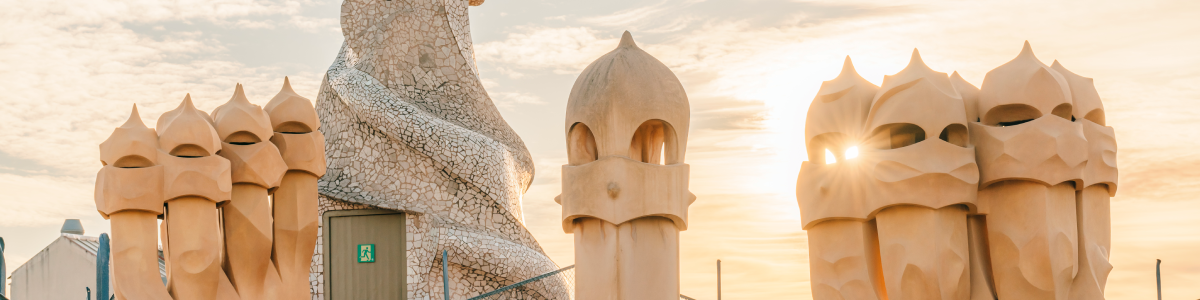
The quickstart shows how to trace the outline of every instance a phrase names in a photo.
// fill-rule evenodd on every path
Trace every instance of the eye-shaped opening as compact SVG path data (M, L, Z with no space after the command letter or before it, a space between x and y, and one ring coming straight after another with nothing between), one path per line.
M184 144L176 147L169 152L170 155L180 157L204 157L210 155L205 149L197 145L191 144Z
M645 163L662 165L682 163L677 143L677 138L673 127L668 123L662 120L648 120L638 127L631 141L629 156L632 160L640 161Z
M873 148L882 150L891 149L896 149L904 147L924 141L926 137L925 131L920 127L914 124L908 123L893 123L880 126L875 129L868 140L868 145Z
M296 134L309 133L314 130L302 122L296 122L285 122L276 126L275 131L283 133L291 133Z
M849 152L847 147L850 143L848 137L844 134L836 132L831 132L818 135L812 138L806 146L810 162L814 162L820 164L832 164L847 159L846 153Z
M1055 107L1052 111L1052 115L1060 117L1067 120L1074 121L1075 119L1072 113L1073 109L1071 104L1064 103Z
M260 138L256 135L247 131L240 131L232 134L225 138L224 142L237 145L247 145L262 142Z
M123 168L139 168L150 167L155 164L149 159L139 155L131 155L122 157L112 164L114 167Z
M586 125L582 123L575 123L569 131L567 139L568 157L568 163L571 165L579 165L588 163L597 160L597 149L594 135Z
M1102 126L1106 126L1105 121L1105 115L1103 109L1095 109L1085 114L1084 119L1091 121Z
M987 112L983 118L985 125L994 126L1009 126L1018 125L1041 117L1042 113L1032 106L1024 104L1008 104L994 107Z
M949 143L962 147L966 147L969 140L968 132L966 126L959 124L950 124L942 130L939 136L940 139Z

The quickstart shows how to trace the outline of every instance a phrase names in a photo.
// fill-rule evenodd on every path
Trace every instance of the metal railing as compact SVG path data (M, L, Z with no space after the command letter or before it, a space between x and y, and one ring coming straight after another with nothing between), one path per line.
M542 290L550 295L566 295L568 299L575 299L574 290L574 264L566 267L553 271L510 285L467 299L470 300L501 299L525 299L518 292L524 289L532 288L536 290ZM697 300L694 298L680 294L679 300ZM527 287L529 284L542 283L542 285L537 287Z
M514 284L499 288L499 289L470 298L469 300L498 299L516 299L524 297L517 297L514 293L521 289L527 289L526 285L537 283L542 283L537 288L542 289L546 293L552 295L556 294L565 295L570 299L574 299L574 269L575 265L570 265Z

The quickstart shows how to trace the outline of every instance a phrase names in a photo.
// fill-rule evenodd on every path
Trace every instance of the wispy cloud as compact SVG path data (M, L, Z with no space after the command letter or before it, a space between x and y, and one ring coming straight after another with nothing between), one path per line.
M520 32L510 33L506 39L502 41L483 43L475 46L477 60L522 69L548 69L558 74L568 74L577 73L598 56L611 50L611 45L615 45L616 38L600 38L595 30L584 27L550 28L539 27L521 28Z
M0 226L33 226L60 222L63 217L94 214L91 193L91 179L99 165L97 145L126 117L132 104L138 104L146 123L152 126L160 113L176 106L185 93L191 93L201 109L211 109L227 100L237 82L245 83L253 100L261 104L277 91L284 75L299 75L292 78L293 85L304 94L314 95L320 79L319 72L285 74L282 67L250 67L222 56L228 51L225 43L215 36L200 32L172 32L158 38L142 35L127 27L124 22L154 22L166 20L225 20L239 23L234 18L254 15L295 13L303 3L298 1L119 1L97 0L58 2L27 1L1 4L0 23L7 30L0 37L0 96L0 122L5 124L0 132L0 160L3 189L9 191L0 201ZM13 165L19 161L38 167L33 169ZM242 24L243 27L270 26L266 24ZM55 170L47 174L38 171Z
M490 92L492 99L496 106L506 109L511 109L521 105L541 105L546 104L536 95L528 93L518 92Z

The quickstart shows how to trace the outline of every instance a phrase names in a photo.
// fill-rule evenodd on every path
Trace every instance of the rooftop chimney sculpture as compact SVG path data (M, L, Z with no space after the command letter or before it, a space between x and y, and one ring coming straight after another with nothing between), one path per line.
M684 163L690 114L689 103L683 87L669 68L637 46L629 32L625 32L617 48L590 64L577 79L572 89L567 105L566 128L569 163L563 166L562 195L557 198L563 209L562 223L564 231L575 234L576 279L576 298L581 299L677 299L679 295L679 232L687 229L687 208L696 199L688 190L689 166Z
M824 83L811 105L805 131L809 160L802 166L797 189L804 225L809 235L813 295L818 299L1103 299L1103 289L1111 266L1108 261L1110 242L1109 200L1116 188L1115 138L1111 127L1105 127L1102 104L1090 79L1071 73L1056 62L1052 67L1039 62L1027 43L1016 59L990 71L979 89L957 76L931 71L915 51L910 65L896 75L886 76L879 90L855 74L848 60L839 78ZM839 155L853 145L863 148L856 160ZM864 105L872 93L869 109ZM823 155L835 154L836 161Z
M268 141L277 135L272 128L296 128L315 125L316 114L310 101L292 93L285 99L290 103L268 107L287 107L274 112L265 111L245 98L242 86L238 85L229 102L217 108L211 115L195 108L189 94L177 108L161 115L156 130L143 124L135 106L129 120L100 145L102 168L97 176L96 199L98 211L112 221L113 291L117 299L297 299L310 297L307 274L315 239L316 202L295 199L316 199L315 184L309 189L286 185L290 161L313 161L323 167L324 147L319 143L286 143L283 151ZM168 285L164 287L159 277L157 246L160 236L167 268ZM299 285L295 284L298 268L304 276ZM156 223L158 218L163 218L161 233ZM295 119L309 122L297 125ZM295 167L306 171L306 164Z
M289 81L285 76L284 87L267 105L265 109L270 116L270 123L274 131L270 139L278 148L287 167L279 186L274 192L274 259L282 280L280 299L295 299L310 296L309 269L316 244L318 215L317 190L318 179L325 174L326 167L324 135L315 129L321 124L312 102L293 91Z
M156 131L144 125L135 105L127 122L114 130L112 135L100 145L100 155L103 166L97 175L95 199L99 213L111 222L112 237L111 246L113 273L113 293L117 299L172 299L160 278L158 258L158 217L165 214L164 172L165 167L159 163L159 139Z
M239 83L231 100L213 110L213 117L222 145L219 155L229 160L231 167L232 193L230 202L221 208L226 250L222 263L232 285L243 299L279 299L280 274L272 258L273 247L272 206L268 199L268 189L278 188L287 167L274 144L267 142L273 134L269 117L259 106L250 103Z

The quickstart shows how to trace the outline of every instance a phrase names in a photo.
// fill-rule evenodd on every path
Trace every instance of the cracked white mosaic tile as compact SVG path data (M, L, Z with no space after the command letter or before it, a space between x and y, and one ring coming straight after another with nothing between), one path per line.
M316 104L326 139L328 173L319 181L321 211L376 208L407 212L408 299L442 299L441 251L449 251L451 299L464 299L557 269L522 223L521 196L534 177L532 159L520 138L503 119L480 83L474 61L467 9L481 1L451 0L346 0L342 7L342 27L346 41L323 82ZM511 299L568 299L567 284L558 280L545 280L512 291ZM311 267L313 299L323 299L323 269L320 244Z

